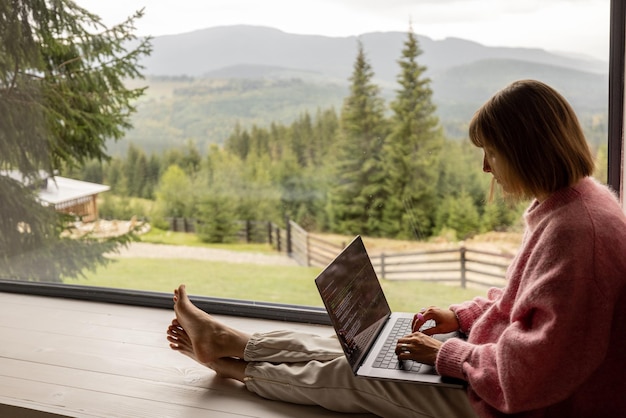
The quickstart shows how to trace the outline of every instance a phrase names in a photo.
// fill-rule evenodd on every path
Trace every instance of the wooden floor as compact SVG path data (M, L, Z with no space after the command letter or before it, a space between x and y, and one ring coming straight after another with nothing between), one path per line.
M14 294L0 293L0 417L48 417L61 416L84 417L240 417L302 418L347 416L364 418L372 415L346 415L331 412L318 407L295 405L265 400L247 391L240 383L217 378L212 371L169 349L164 332L174 314L168 310ZM326 327L230 317L220 317L224 321L250 332L289 327L321 333L331 333L331 329Z

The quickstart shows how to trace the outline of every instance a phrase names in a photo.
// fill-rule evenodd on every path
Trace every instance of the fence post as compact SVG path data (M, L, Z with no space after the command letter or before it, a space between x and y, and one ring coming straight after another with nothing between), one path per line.
M280 230L279 226L277 225L275 230L276 234L276 243L278 252L281 252L282 250L282 243L281 239Z
M381 278L384 279L385 277L385 254L383 253L382 252L380 256L381 264Z
M271 247L273 244L272 228L272 224L269 220L267 223L268 242Z
M251 239L250 240L251 232L251 222L248 218L245 222L245 233L246 243L250 243Z
M460 249L460 262L461 282L461 286L462 288L466 288L466 250L465 246L461 246Z
M287 215L285 219L286 227L286 251L288 255L291 255L292 251L292 246L291 229L290 220L288 216Z

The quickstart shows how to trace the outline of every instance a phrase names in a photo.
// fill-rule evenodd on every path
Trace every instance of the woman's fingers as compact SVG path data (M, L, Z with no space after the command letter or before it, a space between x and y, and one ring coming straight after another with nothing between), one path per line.
M414 315L412 323L412 331L415 332L419 331L423 324L430 319L432 318L426 315L430 315L426 313L428 312L430 308L422 308L419 312Z
M396 354L400 360L412 360L427 364L434 365L439 348L442 343L422 333L418 332L399 339L396 348Z
M423 330L422 332L427 335L431 335L452 332L459 329L459 324L453 311L449 309L443 309L432 306L421 310L413 317L412 328L413 332L419 331L423 324L431 319L435 322L435 326Z

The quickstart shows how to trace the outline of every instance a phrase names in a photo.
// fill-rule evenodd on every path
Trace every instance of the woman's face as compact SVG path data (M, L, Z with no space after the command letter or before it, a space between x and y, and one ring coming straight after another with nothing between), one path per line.
M486 173L491 173L494 178L498 184L502 187L504 191L511 191L508 190L510 186L506 178L502 158L500 157L495 149L489 146L482 147L484 152L483 165L483 171Z
M484 155L483 162L483 172L492 174L495 181L499 184L503 191L514 196L525 196L530 197L530 195L523 195L524 189L521 183L511 171L505 159L492 147L486 145L483 148ZM533 196L534 197L541 202L546 199L549 195L548 193L534 193Z

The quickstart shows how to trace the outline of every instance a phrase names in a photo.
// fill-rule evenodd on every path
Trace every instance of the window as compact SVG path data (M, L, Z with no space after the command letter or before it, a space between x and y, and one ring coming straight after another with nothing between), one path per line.
M4 217L4 257L1 290L170 307L170 290L184 281L212 312L323 322L325 317L313 280L324 264L357 233L368 230L366 242L394 309L410 311L423 304L446 304L484 292L485 286L462 285L463 262L464 249L486 249L508 254L515 252L520 208L489 207L485 201L490 179L481 173L481 154L466 142L466 125L477 105L515 78L541 78L563 91L576 109L599 160L600 176L621 191L624 107L624 4L617 1L593 3L598 12L611 19L610 75L602 59L589 60L531 49L513 51L486 47L454 38L444 41L420 36L426 24L414 19L411 25L422 53L417 52L407 31L373 34L331 42L331 38L294 36L271 29L252 27L227 27L205 32L205 36L225 36L258 61L229 63L206 74L193 65L201 54L192 34L154 37L152 55L137 60L157 73L148 73L145 80L132 80L133 71L120 66L115 74L126 82L118 100L100 101L91 90L55 103L44 122L34 106L19 113L20 131L16 134L7 123L0 139L22 135L24 141L4 142L29 147L24 155L11 148L2 168L4 196L31 196L29 212ZM388 197L381 186L389 172L377 171L366 175L357 169L376 164L384 139L400 132L393 119L404 111L397 91L412 87L396 83L403 62L409 66L413 58L422 66L436 108L430 121L439 158L435 169L420 168L429 182L413 184L431 192L426 202L416 195L394 200L395 212L379 214L377 196ZM56 89L74 89L72 67L85 52L99 53L95 43L88 51L62 39L46 52L58 68L50 75L28 56L5 47L4 53L29 70L20 74L4 68L0 99L7 106L16 102L9 89L35 101L40 94L53 99ZM105 123L100 138L120 136L121 141L105 143L112 160L99 162L99 146L91 136L81 134L86 125L66 123L76 109L98 104L111 108L137 107L129 127L120 120L115 129ZM272 65L258 59L247 45L257 38L288 48L289 42L303 42L289 52L301 65L290 68L285 57L277 57ZM366 89L362 94L377 110L350 114L341 107L354 86ZM137 229L140 241L112 253L113 244L99 237ZM421 278L450 278L458 282L452 286L416 280L391 280L402 276L398 270L421 270ZM80 147L50 142L52 149L39 149L35 139L57 135L80 141ZM357 124L370 149L351 149L343 143ZM411 253L437 249L426 265L399 265ZM60 234L49 209L69 216L63 225L73 227ZM435 57L437 51L455 56L461 64L441 70L445 60ZM567 29L571 22L563 18L544 24L554 33ZM354 213L353 203L374 196L362 216ZM322 72L316 50L334 54ZM48 237L52 234L63 238L59 241L40 240L36 246L29 237ZM491 267L486 272L496 282L504 267ZM425 284L438 291L420 300ZM473 29L449 23L449 31ZM585 62L585 71L574 71L571 66ZM141 96L133 96L143 85L149 87ZM54 83L37 83L46 74ZM95 239L84 246L78 236ZM532 21L540 33L544 21ZM403 149L395 149L396 158L402 158ZM94 115L89 127L101 123ZM463 37L460 32L437 34ZM502 240L498 247L491 240L497 236ZM526 1L508 3L522 8ZM44 40L41 33L29 41ZM459 100L461 91L471 99ZM354 159L360 152L368 159ZM350 178L359 171L364 178ZM482 54L482 60L466 58Z

